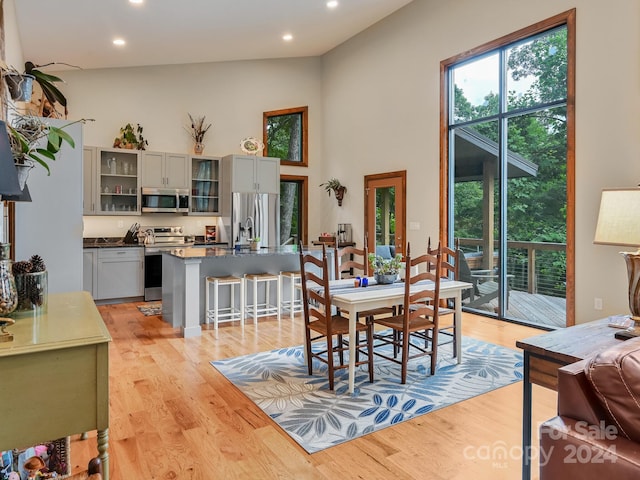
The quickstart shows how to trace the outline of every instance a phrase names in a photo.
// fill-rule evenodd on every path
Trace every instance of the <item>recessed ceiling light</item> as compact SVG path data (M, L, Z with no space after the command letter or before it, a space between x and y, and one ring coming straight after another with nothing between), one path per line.
M113 44L117 46L124 46L126 43L124 39L118 38L113 40Z
M130 3L137 4L142 4L144 0L129 0Z
M338 1L336 0L330 0L332 1L328 1L326 5L329 8L336 8L338 5Z
M283 40L287 41L291 41L293 38L292 34L284 34L282 38L283 38Z

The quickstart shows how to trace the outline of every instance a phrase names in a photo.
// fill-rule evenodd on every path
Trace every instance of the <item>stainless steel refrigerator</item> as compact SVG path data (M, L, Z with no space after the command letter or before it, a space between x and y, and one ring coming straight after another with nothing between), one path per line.
M279 194L233 192L232 196L231 215L231 237L229 243L233 246L239 245L248 247L250 238L260 237L259 248L279 246Z

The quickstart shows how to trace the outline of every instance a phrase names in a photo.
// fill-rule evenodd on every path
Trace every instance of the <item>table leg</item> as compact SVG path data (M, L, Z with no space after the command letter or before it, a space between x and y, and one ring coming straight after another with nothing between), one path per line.
M354 391L355 366L356 352L356 333L357 311L355 306L350 306L349 311L349 368L348 366L349 393L353 393Z
M529 352L525 351L524 356L523 375L524 373L523 386L523 423L522 452L522 480L530 480L531 476L531 446L532 428L531 424L532 408L532 387L529 374L530 362Z
M106 429L97 431L97 444L99 455L100 460L102 465L102 476L103 480L109 480L109 465L108 442L108 428Z
M462 360L462 299L461 290L458 290L454 298L454 305L455 309L454 314L454 329L456 340L456 351L457 363L460 364Z

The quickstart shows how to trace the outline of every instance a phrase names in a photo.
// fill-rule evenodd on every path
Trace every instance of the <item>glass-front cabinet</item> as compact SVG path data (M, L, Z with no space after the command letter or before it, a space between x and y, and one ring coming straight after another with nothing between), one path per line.
M190 215L220 215L220 157L191 156L191 184Z
M99 173L98 179L99 199L98 205L99 213L113 215L121 214L128 215L140 213L140 187L139 183L140 155L138 151L122 149L99 149L98 165Z

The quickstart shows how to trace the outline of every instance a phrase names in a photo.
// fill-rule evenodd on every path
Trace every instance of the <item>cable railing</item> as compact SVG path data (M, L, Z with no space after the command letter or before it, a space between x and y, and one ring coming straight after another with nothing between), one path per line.
M531 293L537 293L557 297L566 298L566 243L537 242L507 241L507 275L509 275L510 289ZM478 253L482 252L483 239L473 238L460 238L459 243L462 250L467 254L471 254L478 258ZM494 266L497 265L497 255L494 251Z

